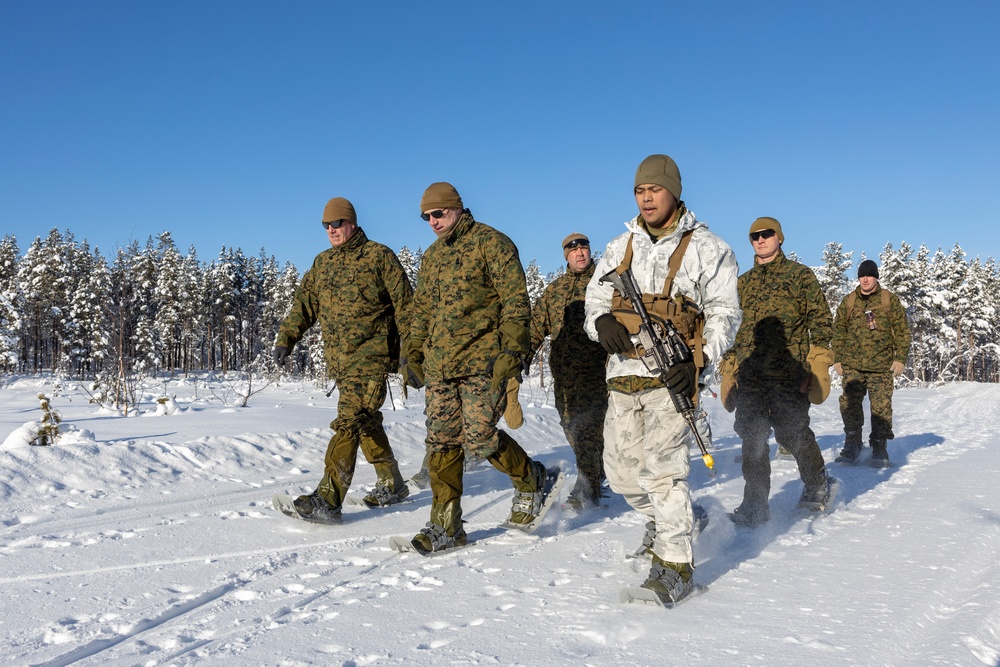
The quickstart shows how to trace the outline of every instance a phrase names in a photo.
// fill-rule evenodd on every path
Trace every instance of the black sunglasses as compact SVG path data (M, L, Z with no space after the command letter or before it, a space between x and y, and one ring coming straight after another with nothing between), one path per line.
M755 242L762 238L764 239L768 239L776 235L776 231L769 229L766 229L750 233L750 239Z
M445 211L443 209L440 209L429 212L431 213L422 213L420 217L425 221L429 221L432 217L435 219L440 219L445 215Z
M589 241L577 239L565 244L563 249L572 250L582 247L589 248L590 246Z
M349 222L349 221L345 219L342 219L329 222L323 221L322 224L325 230L330 228L337 229L341 228L345 224Z

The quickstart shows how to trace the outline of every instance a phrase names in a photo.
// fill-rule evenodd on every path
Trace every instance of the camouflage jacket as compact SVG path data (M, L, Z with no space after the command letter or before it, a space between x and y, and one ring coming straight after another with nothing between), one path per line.
M863 295L859 286L854 292L854 304L849 313L848 303L850 295L844 297L837 310L834 322L833 347L836 362L855 370L888 372L893 361L899 361L905 365L908 357L911 339L905 311L897 296L878 285L871 295ZM866 311L872 311L874 315L874 330L868 326ZM882 307L882 291L888 295L888 310Z
M751 384L775 380L799 381L811 370L806 361L810 345L830 349L832 333L832 320L825 296L814 273L806 265L787 259L780 250L778 256L767 264L757 264L738 278L738 290L743 317L734 345L728 354L734 354L739 365L738 378L739 384Z
M590 339L584 329L586 288L595 271L595 265L593 261L588 268L579 274L570 270L549 284L532 309L531 326L531 350L536 353L547 336L551 336L549 363L552 373L562 379L570 380L581 376L594 377L603 384L607 355L602 346Z
M476 220L466 210L450 235L431 244L423 255L418 273L418 284L413 302L410 335L412 341L420 343L424 352L423 369L427 381L490 374L494 358L501 352L500 324L508 323L521 327L527 332L530 322L530 310L525 277L516 246L506 235Z
M281 324L275 345L292 348L315 322L320 321L324 345L324 356L330 377L336 378L380 375L397 371L401 336L407 335L407 328L401 318L406 312L412 299L413 291L402 267L393 251L382 244L369 240L360 226L345 244L320 253L304 276L295 294L290 312Z

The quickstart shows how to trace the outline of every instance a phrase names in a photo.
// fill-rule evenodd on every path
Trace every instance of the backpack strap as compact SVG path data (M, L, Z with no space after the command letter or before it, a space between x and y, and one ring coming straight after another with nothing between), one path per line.
M890 306L890 297L888 291L883 287L880 286L880 297L882 309L888 313ZM848 317L853 316L857 293L854 289L847 297L847 311Z
M693 230L688 230L683 233L677 246L671 255L668 261L668 274L661 292L665 298L669 298L673 281L681 265L685 253L690 243Z

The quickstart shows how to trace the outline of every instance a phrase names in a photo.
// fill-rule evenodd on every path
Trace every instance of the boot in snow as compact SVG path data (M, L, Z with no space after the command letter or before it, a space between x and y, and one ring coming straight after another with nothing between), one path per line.
M425 554L467 544L467 535L463 527L461 506L457 500L441 505L434 505L431 509L431 521L412 538L411 545L420 553Z
M296 511L306 520L324 523L342 523L342 506L333 506L323 497L317 488L313 493L297 497L293 503Z
M665 561L658 556L654 554L650 571L646 581L640 586L651 591L666 605L674 605L682 601L694 591L693 570L689 563L675 563Z
M880 441L876 441L871 443L873 451L872 457L870 463L871 467L882 468L889 467L891 463L888 456L886 443L885 439Z

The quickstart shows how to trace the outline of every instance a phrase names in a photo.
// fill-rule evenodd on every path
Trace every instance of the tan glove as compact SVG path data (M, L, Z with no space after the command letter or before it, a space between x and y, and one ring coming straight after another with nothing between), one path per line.
M807 362L811 369L808 388L809 400L812 404L822 404L829 395L831 386L830 369L834 362L834 355L832 350L812 345L807 356Z
M523 423L523 412L520 404L518 395L520 383L515 376L508 380L506 391L507 402L503 416L509 428L516 429L520 427Z
M903 363L897 360L894 360L891 365L891 370L894 377L897 377L902 374L905 369L905 367Z
M720 383L720 397L722 401L724 409L728 412L733 412L735 409L735 392L737 388L737 375L738 365L735 356L724 357L719 367L721 380Z

